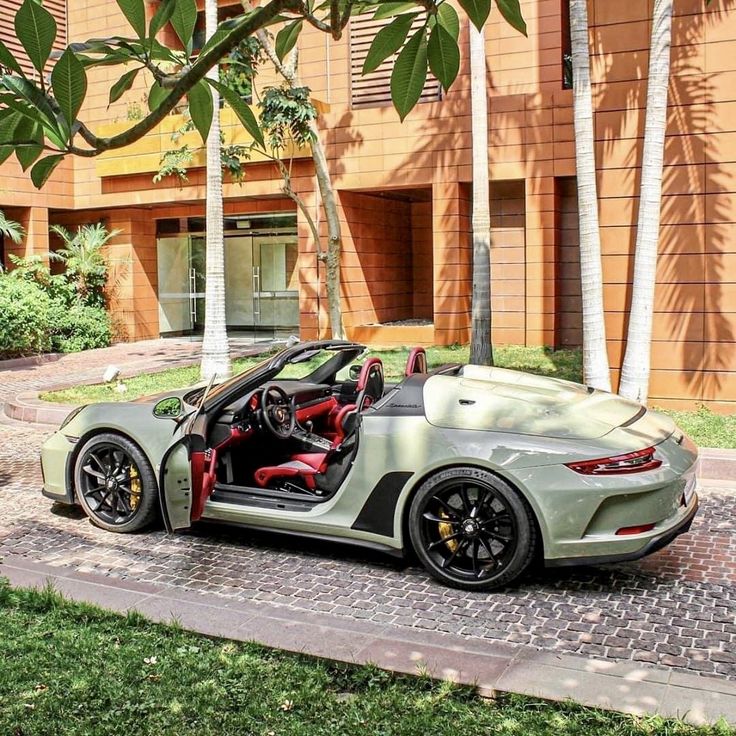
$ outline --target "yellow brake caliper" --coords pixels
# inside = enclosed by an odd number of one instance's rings
[[[135,464],[131,463],[130,474],[130,486],[131,490],[130,505],[132,510],[135,511],[140,503],[141,491],[141,482],[138,470]]]
[[[442,539],[444,540],[453,535],[453,528],[452,524],[448,522],[449,523],[439,523],[439,532]],[[456,539],[452,539],[445,542],[445,546],[449,549],[450,553],[455,551],[459,543]],[[444,510],[440,510],[439,514],[440,518],[449,519],[448,515]]]

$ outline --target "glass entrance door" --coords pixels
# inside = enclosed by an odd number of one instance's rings
[[[185,235],[171,237],[159,238],[158,243],[159,330],[161,334],[190,334],[202,328],[204,319],[205,247],[203,238]]]
[[[241,223],[226,229],[224,241],[225,249],[225,284],[227,331],[234,336],[246,336],[255,340],[266,340],[298,333],[299,323],[298,249],[295,222],[283,217],[260,221],[254,217],[245,228]],[[158,277],[160,333],[174,335],[201,333],[204,327],[206,268],[206,243],[201,223],[196,222],[189,227],[197,227],[198,231],[190,234],[161,234],[158,239]]]
[[[298,332],[299,316],[297,256],[297,241],[294,235],[242,235],[226,237],[226,269],[227,319],[230,329],[245,332],[255,339],[272,339],[278,335]]]

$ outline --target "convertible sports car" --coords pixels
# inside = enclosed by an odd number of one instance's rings
[[[551,566],[599,563],[634,559],[658,550],[689,528],[699,505],[695,491],[696,448],[669,418],[612,394],[565,381],[475,365],[450,364],[429,372],[423,348],[411,350],[403,381],[385,386],[381,360],[372,356],[359,363],[365,346],[343,341],[319,341],[289,347],[250,370],[217,385],[180,391],[158,400],[88,405],[74,411],[43,447],[44,494],[53,500],[80,505],[96,525],[114,532],[136,532],[153,522],[160,511],[168,531],[187,528],[200,519],[355,543],[400,554],[413,550],[432,576],[463,589],[489,590],[520,577],[536,555]]]

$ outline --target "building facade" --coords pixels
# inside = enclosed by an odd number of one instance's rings
[[[469,339],[471,283],[470,207],[471,189],[470,97],[467,27],[461,30],[462,63],[459,78],[448,93],[429,79],[420,103],[402,124],[388,101],[388,71],[385,65],[367,80],[359,77],[372,22],[359,17],[336,43],[309,27],[299,36],[300,76],[320,105],[319,125],[337,191],[344,236],[342,302],[349,337],[383,345],[464,343]],[[725,412],[736,408],[736,209],[733,203],[736,127],[736,65],[729,53],[736,47],[736,0],[676,0],[650,397],[653,403],[675,407],[701,402]],[[486,30],[490,143],[493,339],[498,343],[575,347],[581,340],[576,184],[566,0],[522,0],[529,37],[520,36],[493,11]],[[5,242],[3,252],[47,252],[49,223],[72,225],[100,220],[121,231],[109,248],[115,284],[113,308],[128,340],[195,331],[201,322],[205,171],[196,155],[185,183],[170,177],[155,185],[152,178],[182,119],[172,116],[158,131],[130,147],[93,160],[66,160],[39,195],[14,159],[1,166],[0,208],[27,228],[29,236],[20,248]],[[646,94],[651,4],[589,0],[597,159],[608,345],[615,386],[623,354],[632,272]],[[225,183],[229,327],[262,335],[275,330],[299,331],[303,339],[327,334],[324,276],[306,220],[281,190],[281,178],[272,162],[251,160],[243,183]],[[121,70],[105,66],[91,73],[84,119],[97,131],[121,130],[145,107],[145,82],[110,106],[107,93]],[[69,41],[128,32],[116,5],[104,0],[44,1],[59,16]],[[313,165],[306,151],[294,151],[292,185],[319,219]],[[8,0],[0,10],[0,36],[8,40],[18,0]],[[225,111],[224,128],[228,142],[244,134]],[[279,80],[264,70],[256,82],[262,88]]]

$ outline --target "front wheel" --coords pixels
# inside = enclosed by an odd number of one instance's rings
[[[96,435],[86,442],[78,454],[75,466],[75,486],[77,499],[94,524],[106,530],[120,533],[135,532],[147,526],[156,518],[158,493],[155,475],[148,460],[139,447],[127,438],[111,433]]]
[[[421,485],[412,502],[409,517],[410,538],[418,557],[430,573],[445,584],[465,590],[490,590],[503,586],[520,576],[533,560],[536,543],[536,528],[531,510],[515,489],[489,471],[470,467],[459,467],[437,472]]]

